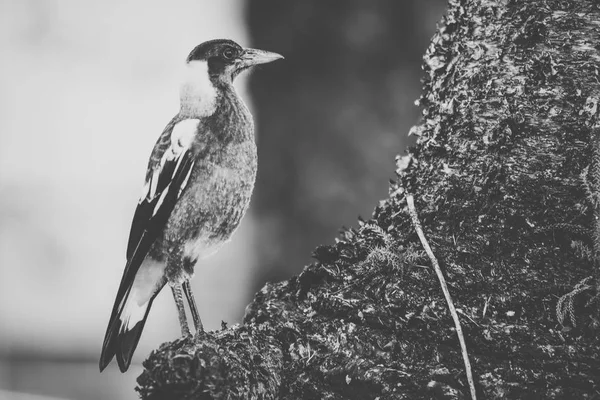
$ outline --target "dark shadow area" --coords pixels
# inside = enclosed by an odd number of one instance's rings
[[[379,200],[387,197],[388,179],[393,177],[394,156],[403,152],[408,143],[407,132],[418,119],[418,108],[413,105],[420,91],[421,59],[445,5],[443,0],[379,1],[323,1],[282,2],[277,0],[249,1],[247,13],[252,44],[257,47],[279,52],[286,57],[285,62],[272,66],[267,73],[255,73],[250,84],[257,124],[260,163],[254,205],[260,227],[259,262],[265,274],[256,278],[255,286],[260,287],[267,280],[280,280],[300,271],[309,260],[311,252],[317,245],[331,243],[341,226],[355,223],[357,215],[369,216]]]

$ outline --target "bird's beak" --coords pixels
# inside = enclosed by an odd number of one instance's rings
[[[248,68],[255,65],[269,63],[284,58],[282,55],[272,52],[256,49],[246,48],[241,56],[241,65],[243,69]]]

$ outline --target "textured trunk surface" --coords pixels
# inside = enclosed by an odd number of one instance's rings
[[[435,275],[417,237],[406,208],[405,193],[413,193],[424,232],[443,269],[462,322],[480,398],[600,398],[600,306],[597,297],[600,245],[600,132],[596,129],[600,96],[599,70],[600,12],[595,1],[453,1],[425,56],[426,79],[420,101],[424,119],[411,131],[419,138],[410,155],[399,159],[399,182],[392,185],[390,197],[377,207],[372,219],[344,233],[336,244],[315,249],[316,262],[288,281],[264,286],[247,309],[244,324],[204,335],[200,340],[182,340],[164,344],[145,362],[138,389],[145,399],[367,399],[466,398],[470,397],[456,333]]]

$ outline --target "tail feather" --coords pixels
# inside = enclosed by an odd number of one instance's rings
[[[101,373],[111,361],[115,355],[117,347],[118,347],[117,336],[118,329],[120,329],[119,319],[118,318],[110,322],[105,336],[105,339],[103,345],[99,365]],[[113,328],[115,322],[119,324],[119,326],[117,329]]]
[[[117,362],[121,371],[124,372],[129,368],[133,355],[139,341],[146,322],[149,310],[150,310],[151,302],[149,302],[146,307],[143,318],[136,323],[131,327],[130,322],[126,328],[124,323],[122,326],[120,334],[119,332],[118,350],[116,353]]]
[[[162,282],[158,287],[155,293],[141,305],[138,302],[140,295],[134,290],[128,292],[119,306],[117,312],[109,323],[102,349],[99,365],[101,373],[115,356],[120,370],[124,372],[129,368],[133,354],[139,341],[150,310],[151,306],[156,295],[164,285]]]
[[[121,372],[125,372],[129,367],[135,349],[139,341],[146,319],[141,320],[131,330],[125,331],[120,335],[119,350],[116,354],[117,363]]]

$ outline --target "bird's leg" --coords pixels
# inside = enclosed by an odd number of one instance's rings
[[[179,320],[181,328],[181,333],[183,337],[190,336],[190,332],[187,321],[184,305],[181,287],[182,285],[172,285],[171,287],[173,295],[178,311]]]
[[[182,285],[185,294],[189,305],[196,330],[196,334],[204,332],[203,326],[196,304],[190,285],[189,280],[186,280]]]

